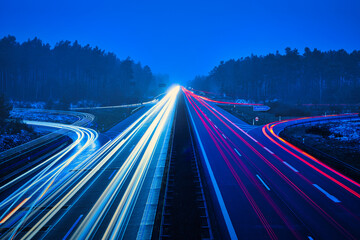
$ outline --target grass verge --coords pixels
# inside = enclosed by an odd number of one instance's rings
[[[95,118],[94,122],[92,122],[90,127],[100,132],[105,132],[123,120],[136,112],[142,108],[143,107],[134,107],[130,108],[119,108],[99,109],[83,110],[82,112],[93,114]]]
[[[335,114],[339,114],[352,112],[356,112],[360,111],[358,106],[314,106],[292,105],[279,102],[276,102],[267,104],[271,109],[265,112],[253,111],[253,106],[229,105],[217,105],[243,121],[251,125],[256,125],[261,126],[272,122],[289,119],[301,117],[326,115]],[[255,121],[256,117],[258,117],[259,121]]]

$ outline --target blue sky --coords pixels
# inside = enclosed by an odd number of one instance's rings
[[[36,36],[54,46],[58,40],[78,40],[81,45],[89,44],[116,53],[119,58],[123,59],[129,56],[136,61],[149,65],[155,73],[168,73],[172,80],[181,82],[191,79],[196,75],[206,74],[222,60],[235,59],[253,54],[262,55],[278,50],[282,53],[285,47],[298,48],[301,53],[306,46],[322,50],[343,49],[350,51],[360,48],[360,0],[330,0],[326,1],[306,0],[290,1],[281,0],[266,1],[262,0],[214,1],[187,1],[166,1],[154,0],[150,1],[132,0],[122,1],[96,0],[79,1],[7,0],[0,0],[0,37],[12,34],[21,42]]]

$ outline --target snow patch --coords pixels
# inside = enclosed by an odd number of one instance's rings
[[[360,142],[360,121],[343,121],[339,123],[330,123],[329,129],[331,133],[332,134],[328,138],[335,139],[346,142],[352,141],[356,141]]]

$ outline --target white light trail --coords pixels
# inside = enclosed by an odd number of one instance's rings
[[[174,111],[175,102],[176,96],[180,87],[176,87],[160,101],[132,124],[113,140],[105,145],[86,160],[86,164],[81,165],[80,169],[92,169],[86,173],[76,172],[72,178],[63,184],[43,201],[39,207],[44,206],[56,198],[57,195],[66,190],[66,194],[61,199],[57,199],[57,203],[38,220],[34,225],[21,239],[26,239],[34,237],[48,221],[54,217],[58,212],[74,195],[80,191],[85,184],[89,182],[96,173],[106,164],[114,159],[130,141],[147,123],[151,122],[150,126],[154,123],[157,116],[161,116],[165,119],[170,116],[164,112]],[[149,153],[144,154],[140,161],[136,160],[142,155],[138,152],[143,152],[148,141],[140,141],[134,148],[130,154],[128,159],[135,159],[135,163],[130,160],[125,162],[120,170],[112,177],[108,187],[111,191],[102,199],[107,199],[112,197],[112,192],[118,190],[113,182],[117,182],[123,183],[122,178],[129,177],[130,169],[134,169],[136,162],[140,162],[137,168],[142,170],[137,171],[137,176],[144,176],[146,173],[147,163],[145,163],[144,156],[150,157]],[[107,200],[103,202],[95,205],[92,212],[96,215],[102,215],[101,209],[108,207]],[[73,235],[74,236],[86,234],[85,228],[81,223]],[[97,223],[96,219],[90,217],[86,216],[83,221],[89,221]],[[141,187],[141,183],[137,182],[131,181],[136,188]],[[129,192],[129,197],[131,194],[133,200],[136,199],[136,192]],[[67,189],[74,181],[78,181],[71,189]],[[147,138],[154,137],[154,131],[151,135],[145,134]],[[157,130],[162,124],[158,124],[162,121],[157,120]],[[118,229],[119,223],[115,222],[114,229]],[[127,214],[131,208],[127,208]],[[171,109],[168,105],[172,105]]]

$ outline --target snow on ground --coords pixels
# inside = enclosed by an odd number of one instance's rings
[[[18,108],[27,108],[40,109],[44,109],[46,105],[46,103],[44,102],[34,102],[18,101],[10,100],[10,103],[13,107]]]
[[[20,131],[22,132],[15,134],[10,134],[4,133],[0,135],[0,152],[4,151],[30,141],[40,136],[41,135],[35,132],[30,132],[23,130]]]
[[[329,125],[329,129],[332,134],[328,138],[335,139],[346,142],[352,141],[356,141],[360,143],[360,121],[341,121],[343,122],[330,123]]]
[[[15,109],[10,112],[10,118],[14,119],[27,120],[39,121],[52,122],[67,124],[72,124],[78,120],[80,120],[76,116],[61,114],[51,113],[22,109]],[[9,129],[4,131],[0,136],[0,152],[4,151],[8,149],[12,148],[30,141],[43,135],[48,134],[48,132],[41,131],[40,132],[38,128],[34,128],[34,131],[27,131],[25,127],[24,129],[19,132],[15,133]]]
[[[13,118],[18,118],[24,120],[42,121],[51,122],[62,123],[67,124],[71,124],[77,121],[79,119],[76,117],[71,115],[59,114],[52,113],[40,112],[29,111],[21,109],[15,109],[10,112],[10,117]]]
[[[74,108],[91,107],[99,107],[102,105],[99,103],[94,101],[88,100],[83,100],[79,101],[75,103],[70,104],[70,109]]]

